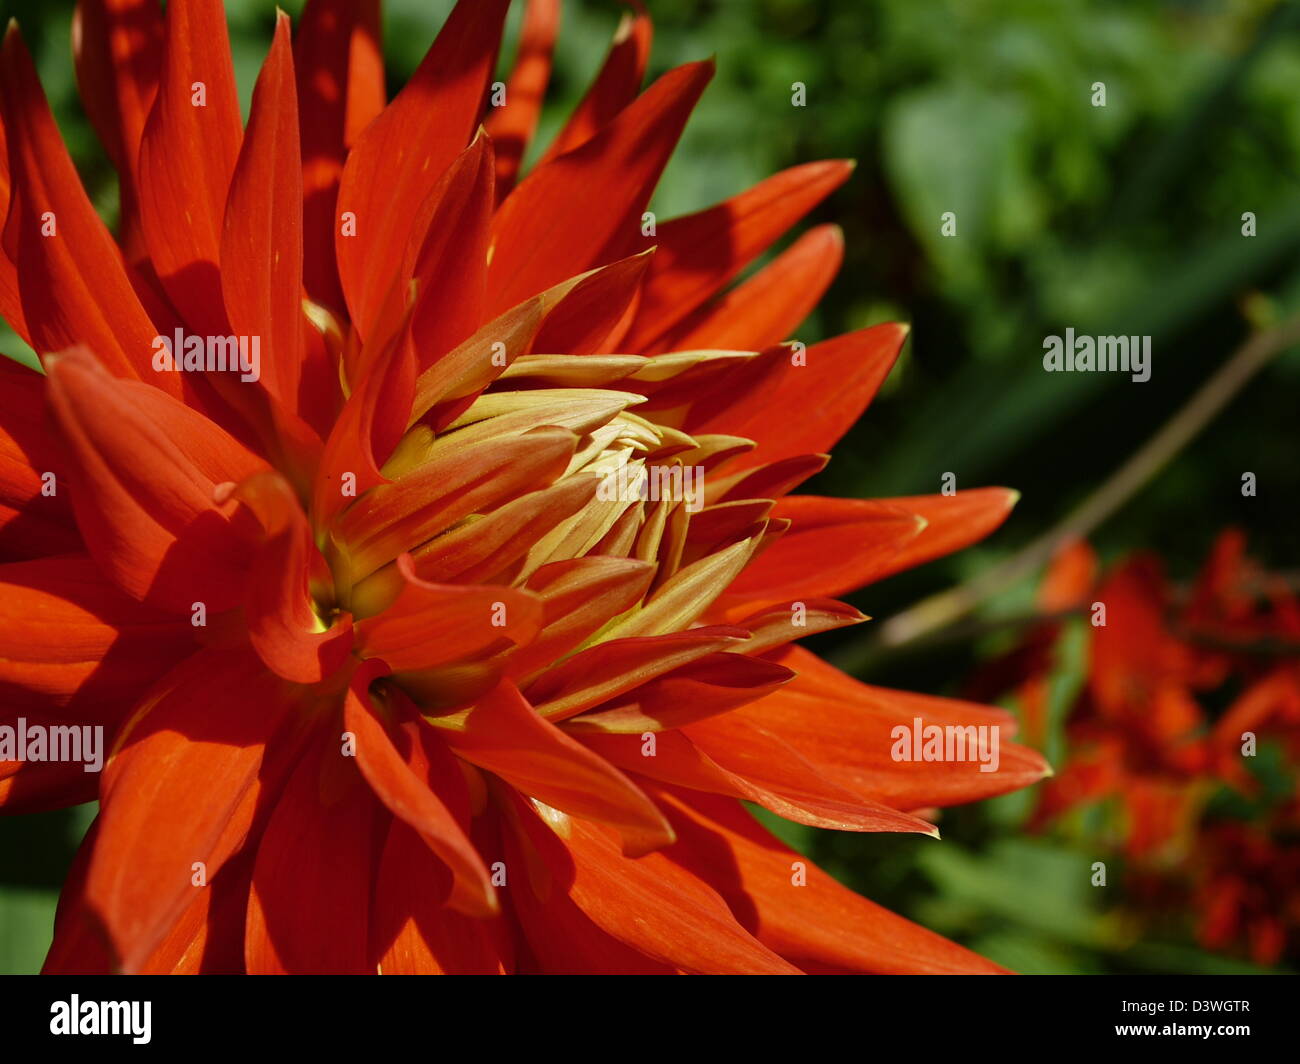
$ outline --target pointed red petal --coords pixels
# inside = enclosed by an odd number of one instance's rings
[[[726,627],[702,627],[685,631],[656,636],[637,636],[600,642],[583,650],[543,673],[528,688],[529,698],[544,716],[560,721],[607,701],[661,675],[724,649],[738,647],[747,634],[742,629]]]
[[[408,752],[405,757],[399,752],[362,682],[369,683],[368,671],[360,670],[347,695],[344,710],[344,727],[356,737],[357,764],[374,792],[394,816],[413,828],[451,872],[452,882],[448,904],[469,916],[488,917],[500,910],[487,868],[463,829],[468,823],[469,804],[460,770],[438,736],[425,727],[407,726],[404,738]],[[458,818],[431,786],[436,779],[443,790],[457,784],[461,791],[463,810]]]
[[[361,379],[333,423],[318,466],[312,501],[313,523],[318,527],[333,517],[354,498],[387,481],[378,468],[389,457],[405,431],[415,388],[416,356],[408,315],[397,326],[393,333],[374,347],[375,351],[360,374]]]
[[[581,736],[583,743],[637,778],[645,777],[692,789],[754,802],[791,821],[834,830],[936,833],[928,822],[900,812],[822,777],[816,767],[801,757],[791,746],[754,728],[738,728],[728,725],[728,734],[709,734],[708,740],[730,760],[725,766],[690,739],[686,728],[657,733],[653,746],[637,735],[588,733]],[[716,719],[725,724],[738,710]]]
[[[1003,970],[977,955],[852,893],[765,831],[734,801],[700,794],[662,791],[680,839],[664,856],[713,885],[727,901],[742,924],[763,943],[794,963],[874,974],[952,974],[997,973]]]
[[[442,905],[437,886],[448,878],[448,872],[417,833],[403,821],[394,818],[380,859],[376,878],[372,946],[381,974],[498,974],[512,970],[502,945],[502,934],[483,919],[465,916]]]
[[[493,144],[482,134],[450,165],[413,224],[414,230],[428,232],[422,245],[412,244],[408,250],[409,268],[404,268],[401,282],[413,277],[416,284],[416,306],[412,326],[421,370],[471,336],[483,322],[486,294],[488,236],[494,199]]]
[[[777,503],[771,516],[793,522],[781,538],[756,557],[730,586],[722,601],[733,608],[740,602],[775,604],[815,597],[836,596],[858,588],[893,570],[890,563],[923,532],[923,523],[915,514],[881,501],[791,495]]]
[[[88,345],[114,375],[141,378],[175,395],[182,387],[174,374],[155,374],[151,368],[152,345],[156,331],[133,288],[120,252],[89,201],[57,129],[16,24],[11,24],[5,37],[0,72],[0,107],[7,137],[12,196],[4,232],[5,253],[21,268],[18,274],[23,320],[38,353],[43,355],[80,343]]]
[[[7,247],[0,246],[0,314],[14,331],[31,347],[32,341],[23,316],[16,266]],[[5,129],[4,108],[0,105],[0,216],[8,217],[11,199],[11,183],[9,169],[9,152]]]
[[[564,722],[564,730],[577,734],[593,731],[632,734],[676,728],[723,713],[762,697],[791,680],[794,674],[783,666],[737,653],[717,653],[676,669],[623,695]]]
[[[823,225],[810,230],[748,280],[697,310],[643,349],[646,354],[677,350],[727,349],[757,352],[788,339],[816,306],[838,271],[843,259],[843,233],[837,225]]]
[[[304,755],[290,775],[257,848],[245,929],[245,962],[249,974],[366,974],[375,971],[369,954],[368,927],[375,852],[389,819],[349,756],[343,755],[339,741],[329,735]]]
[[[682,428],[693,434],[720,433],[756,440],[759,448],[735,462],[735,469],[807,454],[828,453],[865,410],[891,369],[908,334],[904,326],[884,324],[815,344],[800,353],[785,346],[766,350],[756,359],[721,376],[712,389],[700,396]],[[817,410],[817,417],[773,419],[770,412],[777,403],[797,410]]]
[[[539,353],[559,352],[574,355],[593,354],[615,348],[619,342],[615,332],[633,303],[651,259],[649,252],[621,259],[584,277],[558,304],[548,316],[533,342],[532,349]]]
[[[79,0],[73,20],[73,46],[79,91],[87,114],[119,175],[122,243],[132,255],[132,245],[142,244],[138,215],[138,154],[144,127],[156,96],[160,74],[164,24],[161,8],[151,0]]]
[[[493,251],[489,271],[490,313],[497,313],[559,282],[612,258],[620,257],[639,242],[640,216],[691,112],[714,70],[711,61],[684,65],[664,75],[600,133],[579,148],[536,168],[503,203],[493,222]]]
[[[641,247],[658,247],[636,320],[624,344],[626,351],[639,352],[719,291],[731,279],[851,174],[852,164],[843,160],[803,164],[775,175],[727,201],[691,215],[667,221],[657,227],[657,235],[640,239]]]
[[[248,650],[202,651],[173,672],[137,713],[105,770],[99,834],[87,881],[87,899],[99,915],[125,971],[137,970],[187,904],[194,889],[195,862],[203,862],[205,876],[211,878],[240,843],[251,819],[264,745],[291,704],[283,687]]]
[[[87,555],[77,555],[0,565],[0,690],[7,713],[48,713],[55,719],[111,725],[117,724],[141,695],[141,678],[158,674],[195,649],[197,631],[189,623],[137,603],[112,585]]]
[[[706,974],[796,974],[796,970],[746,932],[737,922],[723,901],[710,886],[657,852],[633,861],[620,854],[612,833],[598,825],[571,818],[563,827],[568,831],[561,842],[543,820],[529,809],[517,807],[514,818],[523,837],[538,848],[549,867],[564,869],[562,854],[567,851],[573,872],[553,884],[551,890],[564,891],[598,928],[648,957],[675,969]]]
[[[325,628],[313,608],[313,590],[329,580],[324,561],[313,543],[311,529],[287,481],[277,473],[267,471],[238,484],[219,489],[215,496],[221,503],[232,497],[248,506],[263,527],[264,539],[256,546],[244,609],[249,639],[268,668],[286,679],[303,684],[317,683],[334,672],[345,660],[353,644],[351,617],[345,612],[333,618],[332,626]]]
[[[355,215],[355,235],[349,235],[336,220],[335,235],[339,272],[352,320],[364,338],[383,304],[394,275],[403,262],[409,240],[422,240],[424,232],[412,232],[411,222],[445,170],[468,143],[477,125],[499,44],[508,0],[460,0],[422,63],[401,92],[363,132],[345,164],[338,195],[338,211]]]
[[[220,246],[221,282],[228,319],[235,335],[260,339],[260,375],[266,387],[289,411],[296,411],[304,350],[305,319],[302,310],[303,235],[303,195],[297,107],[287,14],[280,12],[272,45],[254,90],[248,125],[227,198]]]
[[[902,570],[913,568],[965,548],[984,539],[1004,522],[1020,497],[1018,492],[1003,488],[979,488],[956,492],[952,495],[937,495],[888,498],[880,503],[911,513],[926,522],[924,529],[884,566],[883,570],[871,577],[877,580]]]
[[[138,599],[148,599],[188,613],[195,602],[203,602],[211,615],[238,603],[248,563],[244,524],[233,518],[212,499],[216,483],[242,480],[265,467],[258,459],[204,417],[144,383],[112,379],[85,352],[73,352],[51,360],[49,398],[67,457],[65,468],[71,481],[73,507],[90,552],[119,586]]]
[[[523,793],[565,812],[606,823],[617,829],[628,854],[642,854],[663,845],[671,838],[658,811],[622,773],[539,715],[508,680],[484,697],[461,719],[461,728],[443,726],[442,735],[459,756],[502,777]]]
[[[0,389],[5,397],[0,416],[0,555],[11,560],[82,551],[83,547],[73,518],[66,482],[60,486],[57,472],[49,467],[55,461],[55,449],[48,429],[45,401],[47,380],[43,375],[9,359],[0,360]]]
[[[551,70],[552,55],[560,19],[560,0],[529,0],[519,38],[518,51],[513,70],[505,86],[505,104],[489,113],[485,125],[496,147],[496,181],[498,198],[504,196],[514,185],[524,153],[535,132]]]
[[[537,824],[536,811],[511,791],[500,799],[506,809],[501,830],[501,859],[506,868],[516,870],[510,884],[511,913],[522,933],[520,970],[530,974],[674,974],[679,970],[646,955],[598,926],[566,892],[574,880],[573,861],[561,840],[547,827]],[[565,816],[550,809],[545,816],[552,821]]]
[[[625,108],[635,100],[640,90],[648,61],[653,32],[651,21],[638,0],[629,0],[637,10],[635,16],[625,15],[617,29],[611,48],[599,73],[557,137],[539,161],[539,166],[584,144],[604,128]]]
[[[536,595],[524,590],[492,585],[445,585],[429,583],[416,576],[409,554],[400,556],[397,565],[405,583],[397,600],[381,613],[357,624],[358,640],[364,656],[382,658],[393,673],[413,672],[489,656],[505,647],[529,643],[542,623],[542,602]]]
[[[898,811],[873,796],[844,786],[821,771],[818,763],[806,758],[778,732],[766,730],[743,706],[733,712],[689,725],[682,732],[709,758],[726,771],[744,780],[756,793],[755,800],[778,813],[796,821],[843,830],[868,831],[901,831],[937,835],[930,823]],[[800,810],[798,816],[781,808],[786,803]]]
[[[946,806],[986,798],[1033,784],[1051,771],[1038,753],[1009,741],[1014,732],[1014,722],[1005,712],[968,702],[863,685],[799,647],[788,647],[775,656],[775,660],[797,671],[797,677],[781,689],[728,715],[727,719],[741,722],[779,739],[804,756],[822,778],[900,809]],[[919,760],[912,756],[914,724],[919,718],[922,728],[931,725],[975,729],[963,732],[970,756],[964,761]],[[975,759],[982,727],[986,741],[983,749],[997,758]],[[895,757],[902,740],[907,759]]]
[[[221,235],[230,184],[240,150],[243,134],[223,4],[216,0],[192,0],[167,5],[161,80],[156,101],[144,130],[139,156],[140,203],[142,226],[153,266],[172,303],[195,332],[221,335],[227,332],[219,271]]]
[[[345,307],[336,267],[334,240],[338,187],[346,154],[364,127],[382,110],[386,99],[380,46],[380,0],[308,0],[297,26],[294,42],[294,59],[299,107],[304,194],[304,284],[310,299],[341,313]]]

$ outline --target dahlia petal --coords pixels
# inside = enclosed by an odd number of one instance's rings
[[[505,104],[491,111],[485,122],[486,129],[496,146],[496,182],[498,199],[509,192],[516,180],[524,153],[535,132],[551,70],[552,57],[560,19],[560,0],[529,0],[520,33],[517,56],[511,73],[505,85]]]
[[[486,301],[487,251],[494,196],[493,144],[481,131],[468,148],[457,156],[429,195],[413,225],[415,231],[428,233],[421,245],[412,244],[408,250],[409,269],[404,267],[400,282],[413,276],[418,292],[412,327],[421,370],[471,336],[483,322]]]
[[[262,526],[264,538],[255,549],[245,601],[245,614],[249,640],[269,669],[286,679],[301,684],[317,683],[337,670],[353,646],[351,616],[344,612],[334,619],[333,625],[325,629],[312,608],[312,589],[327,580],[324,564],[312,540],[311,529],[287,481],[278,474],[269,471],[217,491],[216,500],[236,499],[250,508]]]
[[[606,634],[607,640],[676,632],[686,628],[707,611],[719,594],[731,584],[753,556],[757,545],[757,538],[748,538],[732,544],[677,571],[652,594],[643,607],[616,624]]]
[[[640,600],[649,586],[655,571],[654,564],[623,558],[589,556],[544,565],[531,574],[524,586],[541,597],[543,608],[543,626],[536,639],[513,656],[507,667],[507,674],[525,684],[539,671],[560,661],[611,620]]]
[[[627,392],[589,388],[530,388],[525,390],[489,392],[479,396],[467,410],[447,426],[447,430],[464,430],[454,439],[454,446],[460,447],[471,441],[477,442],[545,427],[562,427],[582,436],[593,434],[616,418],[618,414],[637,404],[639,397]]]
[[[979,488],[956,492],[952,495],[936,495],[888,498],[880,501],[891,507],[909,512],[926,523],[921,532],[885,563],[882,570],[872,575],[871,580],[878,580],[903,570],[910,569],[963,549],[984,539],[1003,523],[1020,497],[1018,492],[1003,488]]]
[[[473,447],[451,450],[414,472],[372,489],[340,516],[338,537],[345,550],[355,577],[360,578],[393,560],[410,545],[422,543],[467,516],[500,505],[540,485],[547,485],[564,473],[576,444],[576,437],[565,429],[543,428],[512,439],[494,439]]]
[[[584,276],[548,316],[533,342],[533,349],[540,352],[562,351],[570,355],[589,355],[615,348],[619,338],[613,334],[633,303],[652,257],[652,252],[644,252],[620,260]]]
[[[789,820],[811,826],[835,830],[870,831],[902,831],[935,834],[932,825],[829,782],[813,780],[814,769],[789,747],[770,739],[756,757],[773,756],[782,758],[795,774],[806,774],[790,788],[790,768],[779,781],[753,779],[722,766],[692,741],[683,729],[655,733],[653,747],[639,735],[588,732],[580,735],[584,744],[633,776],[753,802]],[[739,760],[755,760],[753,750],[746,750]],[[775,781],[780,791],[768,786]],[[746,737],[743,745],[752,746]]]
[[[373,873],[372,856],[389,818],[355,766],[328,737],[305,754],[292,771],[258,845],[249,897],[245,935],[245,962],[248,974],[367,974],[375,971],[369,952],[368,929]],[[310,891],[301,890],[303,882],[313,885]]]
[[[485,920],[465,916],[442,905],[435,885],[447,878],[447,872],[420,836],[402,820],[394,818],[378,866],[375,889],[372,953],[378,957],[377,967],[381,974],[501,974],[512,970],[501,948],[500,936],[494,934]]]
[[[634,734],[672,729],[724,713],[761,697],[791,680],[795,674],[781,665],[736,653],[716,653],[690,663],[640,686],[631,692],[564,722],[565,730],[578,735],[589,731]]]
[[[824,469],[830,459],[828,454],[808,454],[787,458],[756,466],[748,470],[722,478],[713,478],[705,488],[704,495],[706,501],[711,504],[748,499],[780,499],[805,480]]]
[[[702,753],[725,771],[744,780],[757,803],[796,821],[839,830],[914,832],[938,836],[933,826],[925,820],[900,812],[870,795],[848,788],[820,771],[819,763],[805,758],[798,749],[786,742],[782,734],[765,728],[741,707],[722,717],[714,717],[691,724],[681,730]]]
[[[648,360],[641,356],[631,355],[590,355],[577,360],[566,354],[551,355],[532,354],[517,357],[501,375],[502,380],[529,379],[555,386],[581,389],[602,387],[627,378],[648,364]]]
[[[684,65],[666,74],[584,145],[535,168],[502,204],[493,221],[493,253],[489,269],[490,313],[497,313],[607,258],[622,256],[639,241],[639,218],[694,106],[713,72],[712,61]]]
[[[0,359],[0,386],[6,399],[0,414],[0,550],[5,558],[14,560],[82,551],[66,488],[61,493],[58,475],[49,465],[55,457],[45,413],[46,378],[41,374],[9,359]]]
[[[243,974],[242,931],[251,877],[252,853],[245,847],[226,861],[207,885],[193,889],[193,899],[140,968],[141,975]]]
[[[738,286],[703,306],[643,348],[646,354],[702,348],[761,350],[786,340],[814,309],[839,270],[843,256],[843,232],[837,225],[822,225],[808,231],[770,263]]]
[[[462,826],[468,823],[469,801],[464,797],[462,816],[457,817],[432,787],[435,779],[443,789],[458,784],[463,796],[464,783],[454,761],[439,738],[426,728],[406,728],[407,756],[400,754],[363,685],[354,680],[344,703],[344,727],[356,737],[357,764],[373,791],[395,817],[410,826],[451,872],[452,884],[446,904],[472,917],[488,917],[500,910],[489,872]],[[358,672],[358,680],[367,674]]]
[[[38,762],[0,761],[0,815],[16,815],[66,808],[94,800],[98,797],[99,781],[97,774],[86,772],[83,764],[76,762]]]
[[[576,816],[586,817],[614,827],[623,839],[624,852],[635,856],[665,845],[672,837],[656,808],[623,774],[542,717],[508,680],[503,682],[467,712],[456,727],[441,725],[441,733],[458,756],[505,779],[524,794]]]
[[[554,974],[675,974],[678,969],[653,959],[605,931],[577,906],[568,893],[574,877],[573,860],[559,837],[539,822],[534,808],[512,791],[503,796],[508,824],[501,833],[505,866],[516,871],[509,894],[512,912],[525,939],[521,970],[531,973]],[[564,816],[550,809],[548,819]]]
[[[86,898],[101,920],[123,970],[137,971],[191,900],[197,861],[209,879],[238,847],[251,821],[266,740],[292,705],[281,681],[269,674],[254,655],[238,649],[201,651],[171,673],[137,711],[105,768],[99,831],[86,882]]]
[[[765,549],[729,586],[721,604],[732,608],[728,615],[734,617],[738,604],[763,602],[767,604],[786,603],[806,597],[831,597],[854,590],[898,568],[890,563],[920,535],[925,525],[916,515],[889,502],[793,495],[777,502],[772,515],[793,522],[783,536]]]
[[[477,520],[469,522],[438,537],[413,553],[414,571],[422,579],[437,583],[510,583],[517,573],[517,563],[539,539],[554,527],[580,511],[594,496],[598,484],[595,477],[569,477],[551,486],[510,501]]]
[[[358,643],[364,656],[382,658],[394,674],[415,672],[488,656],[510,645],[526,644],[537,634],[542,622],[542,601],[529,591],[500,586],[435,584],[417,577],[410,555],[401,555],[396,563],[405,583],[396,601],[381,613],[357,624]]]
[[[774,838],[733,801],[706,795],[656,791],[663,796],[680,839],[663,856],[716,887],[743,926],[760,941],[796,965],[814,965],[872,974],[961,974],[996,973],[1004,970],[975,954],[853,893]]]
[[[609,52],[594,81],[553,142],[539,161],[539,166],[584,144],[604,128],[623,110],[637,98],[647,67],[653,32],[651,21],[638,0],[628,0],[636,9],[635,15],[625,13],[617,29]]]
[[[761,653],[811,635],[862,622],[868,619],[855,608],[835,600],[810,598],[765,608],[737,620],[736,625],[750,630],[751,636],[742,652],[752,655]]]
[[[237,974],[243,971],[241,934],[251,867],[243,850],[225,862],[209,884],[189,891],[192,900],[139,969],[140,974]],[[86,871],[97,839],[98,821],[90,826],[76,854],[60,895],[56,914],[53,940],[41,974],[115,975],[121,969],[109,951],[99,919],[85,900]]]
[[[597,927],[641,953],[672,968],[704,974],[797,974],[797,970],[755,939],[738,924],[726,904],[710,886],[657,852],[632,861],[621,855],[611,832],[600,826],[572,818],[562,845],[571,859],[572,880],[555,882],[552,889],[563,890]],[[556,849],[543,834],[552,830],[541,818],[525,809],[515,814],[519,829],[534,846]]]
[[[139,696],[139,677],[165,670],[196,647],[195,630],[189,623],[136,602],[108,581],[91,559],[83,554],[0,565],[0,698],[9,714],[44,714],[54,721],[116,725]]]
[[[1051,772],[1044,759],[1034,751],[1005,740],[1014,734],[1014,721],[1004,712],[958,700],[862,685],[800,647],[788,647],[774,655],[774,660],[795,670],[798,676],[779,690],[728,715],[727,720],[738,727],[754,728],[783,742],[809,762],[817,776],[900,809],[939,807],[987,798],[1033,784]],[[986,771],[993,762],[898,760],[892,756],[898,741],[894,730],[901,727],[911,736],[917,718],[926,726],[997,729],[997,770]],[[965,733],[975,753],[979,731]],[[726,764],[714,746],[703,748]]]
[[[303,192],[298,119],[288,15],[280,11],[273,42],[254,89],[248,124],[229,188],[220,241],[220,279],[227,316],[235,335],[260,338],[265,357],[260,360],[261,383],[289,410],[297,411],[299,382],[305,350],[302,305],[303,246]]]
[[[480,328],[475,334],[421,372],[416,381],[416,391],[410,417],[412,424],[424,417],[437,404],[463,400],[486,387],[498,372],[527,349],[544,319],[546,308],[545,297],[537,296],[507,311]]]
[[[161,77],[154,106],[144,129],[139,156],[140,209],[142,226],[152,265],[172,304],[195,332],[217,335],[228,334],[219,269],[222,231],[230,186],[240,152],[243,133],[223,4],[216,0],[190,0],[166,6]],[[203,106],[195,106],[196,92],[203,92]]]
[[[74,352],[49,360],[49,399],[66,453],[68,474],[74,485],[73,508],[90,553],[116,583],[134,597],[188,612],[199,601],[213,614],[235,605],[239,599],[248,562],[240,530],[246,526],[214,504],[213,493],[217,482],[241,481],[264,467],[258,459],[206,418],[146,384],[108,377],[85,352]]]
[[[59,897],[54,920],[53,939],[42,969],[42,974],[111,974],[115,969],[115,962],[103,933],[101,922],[86,904],[84,896],[85,880],[98,834],[99,822],[97,817],[92,821],[75,853]]]
[[[31,347],[32,343],[23,315],[16,265],[10,256],[8,249],[0,241],[0,315],[21,338]],[[11,199],[11,184],[9,170],[9,152],[5,129],[4,108],[0,106],[0,216],[8,217]]]
[[[336,221],[334,230],[339,273],[352,321],[367,340],[366,329],[382,306],[394,275],[405,259],[408,241],[425,237],[423,231],[412,232],[411,221],[446,169],[469,142],[478,122],[499,45],[508,0],[459,0],[421,64],[401,92],[362,133],[345,163],[338,194],[338,210],[355,217],[354,235]]]
[[[566,719],[618,696],[648,681],[689,663],[725,649],[738,647],[746,635],[743,629],[719,626],[698,628],[661,635],[611,639],[587,648],[542,673],[528,688],[528,695],[540,714],[556,722]]]
[[[691,516],[685,530],[685,541],[708,554],[719,545],[734,543],[756,528],[764,528],[763,523],[775,504],[772,499],[741,499],[705,506]],[[657,553],[658,543],[650,545]],[[658,510],[663,511],[663,499]]]
[[[624,342],[624,350],[639,353],[705,302],[852,173],[853,163],[840,160],[805,164],[780,172],[741,194],[711,208],[660,224],[654,238],[643,238],[640,245],[657,247],[636,320]]]
[[[755,360],[719,376],[710,387],[701,390],[682,428],[691,433],[726,433],[756,440],[758,448],[735,464],[740,467],[809,454],[828,453],[860,416],[891,369],[907,336],[907,327],[886,323],[810,346],[801,356],[785,346],[766,350]],[[790,409],[817,413],[813,415],[773,419],[770,412],[778,405]]]
[[[346,154],[369,122],[382,111],[385,101],[384,73],[380,51],[380,0],[309,0],[297,25],[294,42],[294,65],[297,83],[304,190],[304,240],[303,281],[309,298],[338,312],[346,309],[336,267],[334,235],[338,189]]]
[[[160,74],[164,23],[161,8],[151,0],[79,0],[73,19],[73,49],[80,96],[92,125],[119,175],[121,211],[121,242],[130,255],[143,250],[138,217],[138,154],[143,131],[157,92]]]
[[[378,468],[392,453],[406,427],[406,414],[412,402],[416,367],[416,355],[412,341],[409,316],[405,316],[388,339],[377,347],[358,385],[340,411],[324,444],[312,495],[312,520],[318,527],[339,512],[353,496],[344,493],[346,487],[359,496],[387,480]]]
[[[421,420],[437,404],[446,404],[472,396],[486,387],[531,347],[544,322],[577,290],[589,294],[602,292],[609,298],[616,298],[621,283],[635,266],[634,262],[622,260],[571,277],[499,314],[457,347],[437,360],[418,376],[410,423]],[[440,429],[455,419],[466,407],[454,407],[450,416],[434,419],[434,427]],[[607,273],[614,275],[615,281],[609,288],[588,286]],[[582,302],[591,310],[590,301],[583,297]]]
[[[16,23],[11,23],[4,40],[0,74],[0,106],[8,144],[11,196],[3,243],[9,259],[22,267],[18,277],[23,322],[36,349],[42,355],[77,344],[87,344],[115,375],[144,379],[175,395],[182,389],[174,374],[153,374],[150,354],[156,331],[133,288],[118,247],[90,203],[58,131]]]

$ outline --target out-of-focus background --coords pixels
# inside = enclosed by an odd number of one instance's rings
[[[910,321],[914,333],[879,397],[808,491],[858,497],[937,493],[946,472],[962,487],[1012,485],[1024,496],[1004,527],[980,546],[869,588],[850,599],[878,622],[818,639],[815,647],[871,683],[956,695],[1029,632],[1040,568],[998,589],[956,628],[885,648],[870,630],[900,611],[1013,555],[1099,488],[1247,338],[1300,309],[1300,4],[1268,0],[648,0],[657,27],[651,75],[680,62],[715,54],[717,71],[652,204],[660,219],[710,205],[791,164],[836,156],[859,160],[854,177],[809,219],[843,226],[848,251],[842,273],[798,338],[808,343],[883,320]],[[1203,918],[1227,886],[1196,894],[1176,885],[1203,856],[1196,831],[1164,848],[1157,869],[1123,850],[1124,796],[1057,823],[1030,822],[1037,798],[1029,792],[942,813],[942,838],[834,834],[778,823],[778,833],[857,890],[1022,972],[1224,972],[1293,969],[1300,957],[1300,882],[1241,904],[1237,927],[1208,944]],[[1089,538],[1108,569],[1137,550],[1156,553],[1176,586],[1191,580],[1223,527],[1240,527],[1262,569],[1297,577],[1299,350],[1284,351],[1187,446]],[[0,972],[36,971],[47,947],[58,886],[93,810],[0,820]],[[69,46],[70,0],[2,0],[0,11],[18,18],[78,167],[106,219],[115,217],[116,181],[77,100]],[[621,11],[615,0],[567,0],[540,144],[545,144],[598,69]],[[1042,339],[1069,328],[1088,335],[1150,335],[1154,354],[1151,381],[1133,384],[1125,374],[1045,374]],[[1090,666],[1083,616],[1068,619],[1040,667],[1047,703],[1042,745],[1058,766],[1070,758],[1066,725]],[[410,75],[450,7],[450,0],[387,0],[384,31],[392,92]],[[244,106],[270,39],[275,6],[267,0],[226,0]],[[1296,795],[1295,763],[1266,757],[1268,795]],[[1261,805],[1227,797],[1211,808],[1249,829],[1264,817]],[[1298,839],[1281,833],[1261,860],[1294,860]],[[1207,728],[1224,710],[1220,691],[1204,702]],[[22,357],[21,344],[0,325],[0,350]],[[1176,884],[1152,906],[1151,876]],[[503,60],[508,62],[522,5],[516,4]],[[1095,861],[1107,863],[1107,886],[1092,885]],[[943,213],[956,213],[956,235],[941,234]],[[1257,494],[1242,495],[1242,473],[1255,473]],[[806,86],[806,106],[791,106],[794,82]],[[1294,644],[1269,651],[1283,668]],[[817,417],[816,411],[785,410],[773,417]],[[1244,213],[1254,215],[1255,236],[1243,235]],[[1263,931],[1243,914],[1264,912]],[[295,18],[302,0],[280,0]]]

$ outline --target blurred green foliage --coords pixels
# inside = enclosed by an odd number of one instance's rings
[[[872,587],[853,601],[881,618],[1002,558],[1060,518],[1161,425],[1249,332],[1242,303],[1261,292],[1281,314],[1300,307],[1300,5],[1266,0],[648,0],[657,26],[651,73],[712,53],[719,69],[652,204],[661,218],[715,203],[783,167],[827,156],[858,159],[855,177],[810,219],[842,224],[848,246],[842,275],[799,337],[808,342],[891,318],[911,321],[914,334],[883,392],[810,490],[848,496],[933,493],[950,470],[962,488],[1001,482],[1024,493],[1013,519],[984,545]],[[1122,918],[1122,874],[1106,892],[1088,886],[1089,853],[1019,832],[1029,799],[1017,795],[944,813],[944,843],[913,837],[831,834],[779,822],[775,830],[857,889],[1023,972],[1238,971],[1249,966],[1197,952],[1183,940],[1147,941]],[[1285,354],[1094,540],[1106,559],[1139,548],[1159,550],[1177,577],[1189,575],[1222,525],[1247,528],[1253,553],[1278,569],[1296,560],[1296,405],[1300,353]],[[48,940],[55,892],[90,812],[0,820],[0,972],[35,970]],[[77,101],[68,44],[70,0],[2,0],[0,10],[19,19],[76,162],[105,218],[115,214],[116,182]],[[567,0],[541,144],[556,130],[599,66],[621,9],[614,0]],[[1041,340],[1070,326],[1080,333],[1153,336],[1154,376],[1142,385],[1116,374],[1043,374]],[[933,692],[949,691],[991,645],[986,638],[873,662],[870,680]],[[392,92],[411,74],[450,6],[449,0],[387,0],[384,31]],[[236,68],[245,104],[270,39],[275,5],[265,0],[227,0]],[[862,629],[815,640],[831,657],[856,658]],[[1064,653],[1053,704],[1066,706],[1083,666]],[[986,606],[989,617],[1025,607],[1032,586],[1025,581]],[[1240,474],[1257,473],[1259,496],[1240,496]],[[17,338],[0,330],[0,350],[22,356]],[[957,236],[941,236],[941,214],[957,214]],[[1257,215],[1258,236],[1241,236],[1244,211]],[[805,83],[807,106],[791,106],[792,83]],[[1106,106],[1093,107],[1094,83],[1105,83]]]

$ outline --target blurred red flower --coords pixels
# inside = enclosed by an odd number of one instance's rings
[[[1085,614],[1088,650],[1086,682],[1065,713],[1066,756],[1056,777],[1041,788],[1031,826],[1041,831],[1075,811],[1114,802],[1109,836],[1092,835],[1096,843],[1117,842],[1129,861],[1132,893],[1152,915],[1179,906],[1193,917],[1202,945],[1219,950],[1240,947],[1261,964],[1274,964],[1300,935],[1300,833],[1296,817],[1300,789],[1300,610],[1294,590],[1282,576],[1267,572],[1246,556],[1244,535],[1233,529],[1220,534],[1200,575],[1188,590],[1168,582],[1157,557],[1131,557],[1099,578],[1097,560],[1086,543],[1071,543],[1054,558],[1039,592],[1039,606],[1046,615]],[[983,670],[967,687],[968,695],[989,699],[1013,691],[1027,719],[1031,742],[1047,744],[1048,696],[1064,620],[1054,619],[1029,631],[1019,645]],[[1290,781],[1271,794],[1249,767],[1265,743],[1280,749]],[[1253,805],[1245,815],[1226,816],[1223,799],[1233,793]]]

